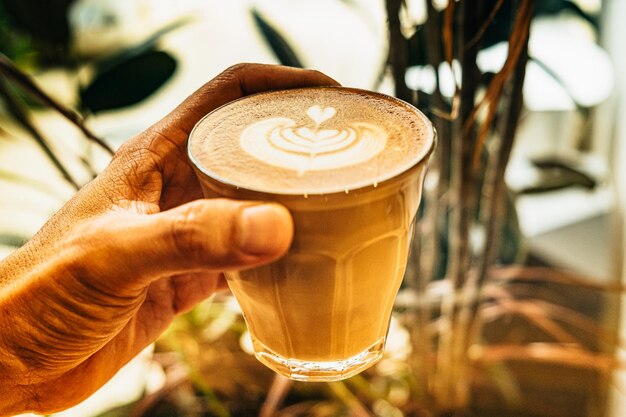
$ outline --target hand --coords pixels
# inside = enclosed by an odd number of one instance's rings
[[[224,285],[219,271],[246,268],[275,260],[289,248],[293,228],[290,215],[283,206],[218,199],[202,199],[201,190],[187,159],[186,142],[190,130],[202,116],[219,106],[242,96],[262,91],[316,85],[335,85],[335,81],[318,72],[266,65],[241,64],[230,68],[205,85],[165,118],[127,143],[116,153],[108,167],[55,214],[30,242],[0,263],[0,415],[30,412],[48,413],[67,408],[86,398],[113,376],[120,368],[159,336],[176,316],[187,311]]]

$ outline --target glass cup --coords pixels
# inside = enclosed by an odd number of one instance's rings
[[[264,192],[231,184],[208,171],[198,160],[191,145],[189,154],[206,198],[223,197],[244,200],[272,201],[286,206],[294,219],[294,238],[288,254],[273,263],[247,270],[226,272],[227,281],[241,308],[252,339],[256,357],[274,371],[292,379],[308,381],[333,381],[350,377],[371,366],[382,357],[394,301],[404,275],[428,158],[435,146],[435,133],[432,126],[418,110],[411,107],[427,131],[426,151],[421,158],[403,172],[381,182],[339,192],[303,194]],[[377,98],[391,101],[405,107],[409,105],[396,99],[375,93],[367,93]],[[198,125],[210,122],[214,112],[206,116]],[[190,135],[190,145],[198,133],[195,128]]]

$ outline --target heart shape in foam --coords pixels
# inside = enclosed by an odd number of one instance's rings
[[[365,122],[355,121],[334,129],[319,129],[321,124],[337,114],[336,108],[313,105],[307,109],[306,114],[316,123],[315,127],[299,125],[295,120],[287,117],[274,117],[257,121],[244,129],[240,139],[241,147],[253,157],[267,164],[283,168],[296,170],[300,176],[309,171],[313,171],[340,168],[364,162],[374,157],[384,150],[387,142],[387,132],[378,126]]]
[[[307,115],[318,125],[331,118],[336,114],[336,109],[333,107],[326,107],[322,109],[322,107],[318,105],[314,105],[307,110]]]

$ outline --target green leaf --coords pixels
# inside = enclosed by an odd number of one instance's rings
[[[551,15],[555,15],[565,11],[572,13],[590,24],[597,30],[599,29],[599,21],[598,17],[590,15],[580,8],[580,6],[573,1],[569,0],[543,0],[535,3],[535,9],[534,16]]]
[[[98,73],[104,72],[146,52],[156,50],[157,43],[166,35],[184,26],[192,21],[190,18],[181,18],[161,28],[153,33],[146,39],[137,44],[113,51],[105,56],[97,56],[92,58],[88,58],[82,62],[94,65]]]
[[[74,0],[48,0],[44,1],[36,0],[0,0],[2,8],[12,19],[16,25],[38,40],[65,47],[69,44],[70,32],[68,20],[68,11]]]
[[[147,50],[139,54],[102,70],[98,73],[93,81],[80,94],[82,105],[93,112],[122,108],[138,103],[150,96],[171,78],[177,68],[177,61],[165,51]]]
[[[5,246],[17,248],[22,246],[28,241],[28,237],[7,233],[0,233],[0,246]]]
[[[258,28],[270,46],[278,60],[282,65],[300,68],[304,67],[294,50],[280,33],[266,21],[256,9],[252,9],[251,13]]]

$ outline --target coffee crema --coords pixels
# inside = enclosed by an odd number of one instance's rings
[[[363,90],[329,87],[317,87],[263,93],[230,103],[212,112],[199,122],[190,136],[189,153],[192,160],[208,175],[235,186],[257,191],[285,194],[321,194],[351,190],[382,182],[404,171],[422,160],[432,147],[434,137],[431,124],[418,110],[406,103],[391,97]]]

